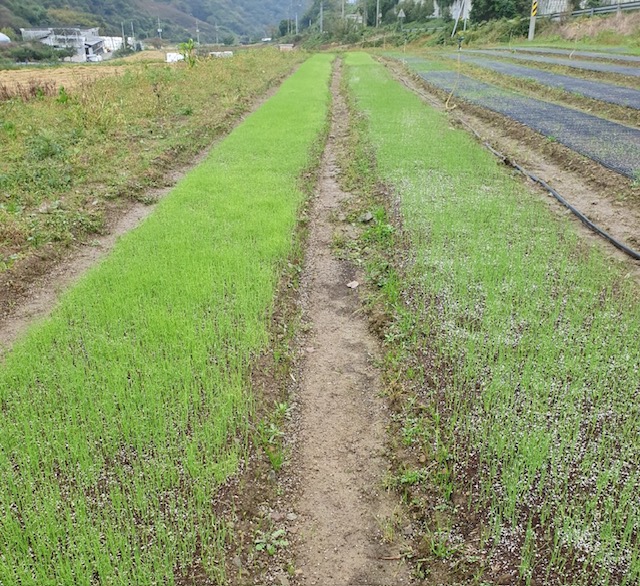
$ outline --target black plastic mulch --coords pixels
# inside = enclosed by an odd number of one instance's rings
[[[464,100],[504,115],[528,126],[551,140],[561,143],[575,151],[611,169],[636,180],[640,172],[640,130],[612,122],[566,107],[523,96],[473,79],[467,76],[447,71],[420,72],[421,77],[427,82]]]
[[[589,58],[605,60],[621,61],[639,63],[640,65],[640,56],[626,54],[615,52],[603,52],[577,51],[566,49],[536,47],[513,47],[514,50],[518,52],[533,53],[539,53],[575,56],[581,58]]]
[[[518,53],[490,50],[465,50],[464,53],[470,53],[488,55],[504,58],[564,66],[584,70],[611,73],[634,77],[640,77],[640,67],[635,67],[605,63],[600,63],[593,61],[579,61],[571,59],[567,59],[548,57],[537,55],[526,55]]]
[[[521,78],[534,80],[547,86],[562,89],[566,91],[605,102],[629,107],[640,110],[640,91],[634,89],[601,82],[591,81],[553,73],[533,68],[497,61],[460,55],[461,59],[471,64],[503,74]]]

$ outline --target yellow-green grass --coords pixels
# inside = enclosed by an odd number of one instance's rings
[[[490,579],[492,572],[517,569],[517,581],[550,584],[635,584],[640,578],[640,546],[637,541],[640,524],[640,402],[640,307],[636,282],[618,265],[584,240],[567,220],[556,217],[541,200],[511,176],[464,132],[451,128],[446,118],[392,80],[383,67],[365,54],[348,54],[349,82],[358,107],[367,115],[369,138],[375,149],[380,178],[392,186],[399,199],[411,253],[401,292],[393,279],[377,279],[395,305],[396,319],[387,334],[390,346],[389,363],[402,372],[414,395],[405,403],[401,442],[434,460],[434,464],[409,472],[413,481],[436,486],[453,513],[477,512],[482,526],[470,536],[451,526],[437,528],[439,556],[464,551],[460,541],[469,538],[468,551],[481,551],[473,563]],[[461,510],[452,505],[465,501]]]
[[[304,198],[299,182],[313,146],[325,131],[331,56],[321,55],[306,61],[275,95],[222,142],[199,167],[186,176],[141,227],[120,240],[111,255],[65,295],[51,317],[35,327],[7,355],[0,374],[0,584],[104,584],[172,584],[178,578],[194,574],[225,583],[221,549],[226,530],[213,513],[212,503],[221,482],[234,472],[245,453],[253,401],[249,377],[252,360],[268,347],[268,325],[280,269],[291,249],[298,210]]]
[[[165,185],[165,174],[172,168],[185,164],[218,137],[270,87],[303,59],[301,54],[284,54],[270,50],[241,52],[232,58],[201,61],[193,69],[181,64],[129,64],[111,68],[113,74],[93,80],[72,78],[73,68],[45,69],[33,72],[34,84],[57,84],[57,94],[28,101],[16,99],[0,102],[0,272],[36,249],[52,242],[65,244],[103,229],[106,212],[121,199],[145,199],[150,188]]]

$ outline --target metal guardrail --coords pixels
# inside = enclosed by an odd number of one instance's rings
[[[615,12],[619,10],[636,10],[640,9],[640,1],[635,1],[633,2],[622,2],[615,4],[591,8],[577,10],[570,12],[562,12],[539,14],[540,17],[559,18],[565,16],[579,16],[587,15],[592,16],[596,14],[603,14]]]

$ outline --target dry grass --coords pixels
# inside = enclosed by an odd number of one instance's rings
[[[606,17],[572,19],[571,21],[559,25],[557,32],[561,37],[572,41],[581,40],[592,37],[597,37],[603,34],[614,33],[618,37],[632,36],[640,33],[640,12],[635,12],[631,13],[621,13]]]
[[[129,63],[143,62],[154,61],[165,61],[166,53],[170,51],[176,52],[178,50],[175,48],[168,48],[161,50],[147,50],[135,53],[119,60]]]
[[[100,65],[76,65],[74,66],[40,67],[36,69],[0,70],[0,86],[13,89],[20,86],[24,87],[52,85],[59,87],[63,86],[68,90],[89,81],[116,74],[122,71],[120,67]]]
[[[26,101],[39,97],[46,96],[54,96],[58,92],[58,88],[55,82],[51,81],[41,81],[31,79],[26,84],[18,83],[11,85],[7,85],[0,83],[0,102],[16,98]]]

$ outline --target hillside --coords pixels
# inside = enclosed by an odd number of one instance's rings
[[[132,23],[139,38],[156,37],[159,18],[163,37],[172,40],[182,40],[196,36],[196,19],[202,42],[215,42],[231,35],[247,41],[270,34],[272,28],[288,15],[291,0],[0,0],[0,28],[11,28],[17,31],[21,27],[68,26],[100,26],[102,34],[120,34],[123,22],[129,31]],[[307,4],[301,0],[299,4]]]

